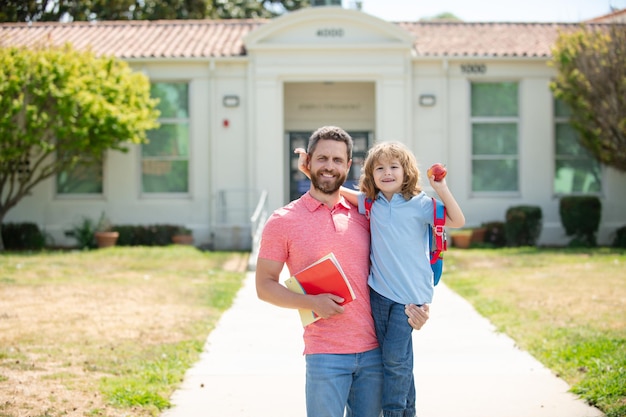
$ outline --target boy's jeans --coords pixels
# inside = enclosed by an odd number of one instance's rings
[[[372,312],[374,319],[378,341],[382,351],[384,374],[384,385],[382,397],[383,417],[415,417],[415,405],[416,398],[413,369],[412,327],[408,323],[404,305],[397,303],[382,296],[370,288],[370,296]]]
[[[381,412],[382,379],[383,379],[380,349],[354,354],[306,354],[306,397],[307,417],[344,417],[344,408],[346,417],[379,417]]]

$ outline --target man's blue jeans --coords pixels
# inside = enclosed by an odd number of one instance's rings
[[[372,312],[374,319],[378,341],[382,351],[384,379],[382,401],[383,417],[415,417],[415,406],[416,397],[414,380],[413,367],[412,327],[408,323],[408,318],[404,311],[405,306],[380,295],[370,288],[370,296]]]
[[[306,397],[307,417],[344,417],[344,409],[346,417],[379,417],[381,413],[381,399],[383,375],[380,348],[365,352],[353,354],[306,354]]]

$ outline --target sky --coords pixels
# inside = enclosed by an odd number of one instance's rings
[[[626,9],[626,0],[362,0],[362,11],[388,21],[415,21],[423,18],[432,17],[448,11],[465,22],[577,22],[589,19],[609,13],[611,6],[618,9]],[[343,0],[344,7],[348,7],[354,0]]]

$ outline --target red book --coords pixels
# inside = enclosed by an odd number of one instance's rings
[[[285,286],[292,291],[297,293],[314,295],[328,293],[340,296],[344,299],[343,305],[354,300],[356,296],[339,263],[333,253],[330,253],[296,274],[285,281]],[[299,311],[303,327],[320,319],[313,311],[300,309]]]

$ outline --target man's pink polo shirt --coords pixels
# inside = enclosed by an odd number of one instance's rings
[[[352,302],[344,305],[344,313],[328,319],[322,319],[304,328],[305,354],[328,353],[336,354],[364,352],[378,347],[370,306],[369,289],[367,283],[369,271],[369,224],[366,218],[358,213],[358,209],[343,199],[331,209],[315,199],[308,192],[299,199],[274,212],[265,225],[260,246],[259,258],[286,263],[291,275],[300,271],[315,261],[331,252],[335,254],[354,290],[357,298]],[[294,321],[300,318],[294,309]]]

